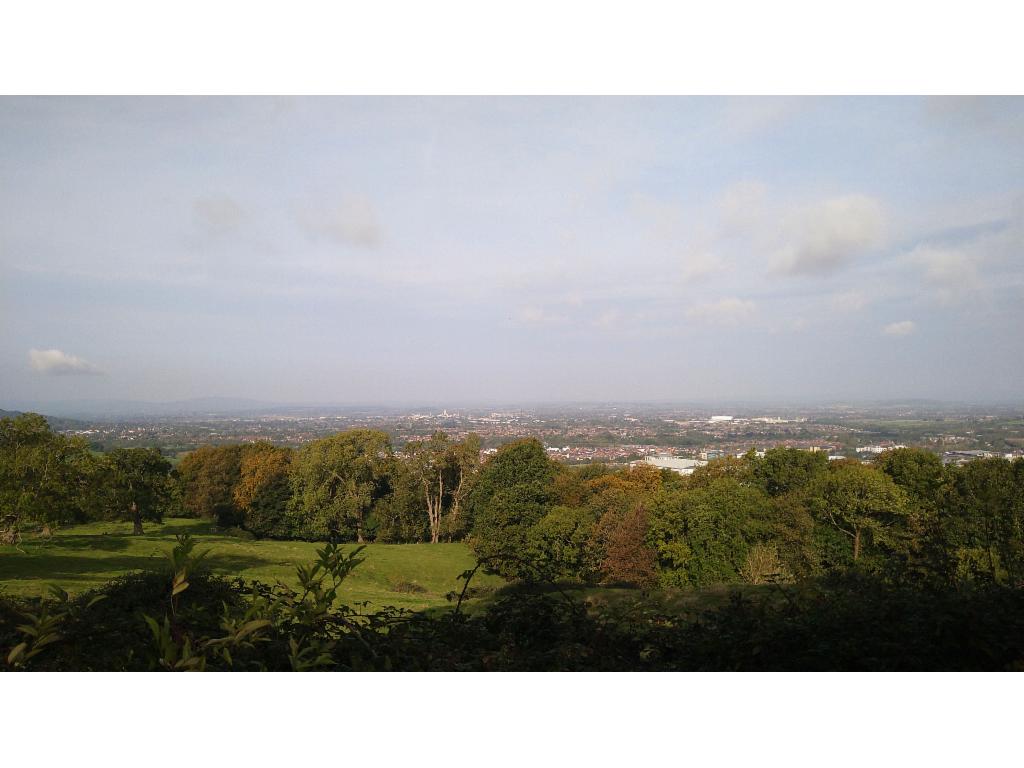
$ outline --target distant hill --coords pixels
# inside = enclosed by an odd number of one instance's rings
[[[108,418],[212,415],[263,412],[281,407],[273,403],[247,399],[219,397],[212,397],[168,402],[157,402],[122,400],[89,400],[57,401],[37,404],[37,412],[45,412],[61,418],[103,419]]]
[[[75,429],[85,428],[86,423],[78,420],[44,414],[42,414],[52,429],[57,431]],[[20,411],[0,409],[0,419],[7,418],[14,418],[27,412],[35,412],[33,411]]]

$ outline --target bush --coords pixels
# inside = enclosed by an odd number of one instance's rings
[[[655,604],[596,606],[576,598],[570,588],[528,582],[500,591],[484,609],[467,616],[458,605],[449,611],[415,615],[389,608],[366,614],[338,602],[340,585],[360,560],[358,551],[346,554],[332,544],[322,548],[315,563],[297,568],[300,590],[225,580],[195,571],[200,562],[187,541],[180,541],[164,570],[127,575],[73,601],[56,589],[54,599],[29,601],[0,598],[0,633],[5,655],[16,668],[44,670],[485,670],[1024,670],[1024,591],[990,583],[940,589],[891,582],[874,575],[854,571],[790,587],[775,586],[747,595],[733,593],[726,604],[691,615],[663,610]]]

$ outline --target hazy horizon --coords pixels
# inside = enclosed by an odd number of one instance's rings
[[[576,411],[594,414],[608,409],[630,411],[638,414],[663,411],[690,411],[742,416],[805,413],[851,409],[883,414],[895,408],[900,412],[960,412],[964,409],[989,413],[1014,412],[1024,407],[1024,401],[963,401],[917,398],[866,400],[799,400],[735,399],[558,401],[470,400],[417,400],[382,402],[265,401],[226,397],[207,397],[168,401],[90,399],[57,401],[24,401],[0,402],[0,412],[35,412],[56,418],[107,420],[212,416],[243,416],[262,417],[305,412],[309,415],[327,415],[353,412],[395,415],[450,410],[453,414],[489,411],[521,411],[529,413],[570,412]]]
[[[809,403],[920,400],[986,404],[1020,403],[1024,374],[1024,102],[1021,98],[0,98],[0,405],[91,400],[165,403],[214,396],[293,404],[534,403]]]

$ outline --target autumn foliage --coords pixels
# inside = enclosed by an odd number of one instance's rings
[[[639,505],[621,515],[609,515],[603,518],[598,528],[598,535],[603,541],[604,557],[601,564],[602,575],[607,581],[628,583],[643,586],[653,585],[657,580],[657,567],[656,552],[645,542],[648,526],[648,517],[644,505]]]

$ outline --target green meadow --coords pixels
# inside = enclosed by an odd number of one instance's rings
[[[166,519],[163,524],[147,523],[145,536],[131,536],[131,524],[116,522],[93,523],[60,529],[49,539],[27,538],[17,547],[0,545],[0,592],[18,596],[42,596],[48,584],[56,584],[74,595],[91,589],[123,573],[158,566],[175,543],[176,534],[191,533],[199,543],[198,550],[211,550],[206,562],[214,573],[270,583],[281,581],[295,586],[295,565],[313,561],[321,544],[295,541],[249,540],[226,535],[213,529],[210,523],[194,519]],[[344,583],[342,597],[350,603],[368,601],[377,606],[390,605],[403,608],[421,609],[447,605],[447,593],[463,588],[459,575],[476,564],[472,554],[464,543],[436,544],[368,544],[363,553],[364,560]],[[501,578],[477,572],[472,587],[496,587],[505,583]]]

